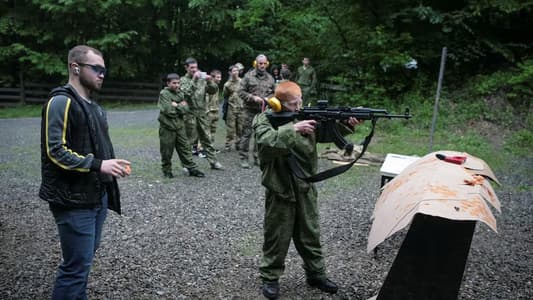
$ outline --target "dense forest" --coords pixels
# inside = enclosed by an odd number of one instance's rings
[[[64,81],[66,73],[66,52],[75,44],[87,44],[102,50],[109,68],[108,80],[158,81],[162,74],[174,71],[183,74],[182,62],[189,56],[197,58],[204,69],[218,68],[224,70],[231,64],[239,61],[249,67],[256,54],[265,53],[273,64],[288,63],[295,70],[304,56],[310,58],[318,73],[320,81],[341,84],[348,89],[342,96],[345,102],[386,103],[400,102],[421,92],[429,102],[434,94],[442,47],[447,47],[448,51],[445,79],[447,90],[458,90],[466,86],[477,95],[503,94],[512,105],[527,106],[533,93],[533,13],[533,0],[452,0],[448,1],[426,0],[358,0],[352,1],[330,0],[120,0],[94,1],[69,0],[5,0],[0,2],[0,86],[15,86],[22,78],[34,81]]]

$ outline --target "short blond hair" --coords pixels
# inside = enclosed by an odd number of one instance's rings
[[[68,63],[70,64],[76,62],[82,63],[86,62],[87,54],[89,51],[101,57],[103,57],[102,53],[98,50],[92,47],[85,45],[79,45],[74,47],[69,51],[68,56]]]

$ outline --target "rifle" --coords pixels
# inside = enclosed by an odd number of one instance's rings
[[[353,117],[359,120],[370,120],[372,125],[370,133],[365,138],[362,144],[363,146],[361,153],[349,164],[330,169],[314,175],[306,177],[294,157],[289,156],[289,164],[294,175],[308,182],[317,182],[342,173],[349,169],[365,152],[373,136],[376,123],[378,119],[411,119],[409,109],[405,110],[404,114],[390,114],[384,109],[376,109],[360,107],[330,107],[327,100],[319,100],[316,107],[305,107],[298,111],[279,111],[281,106],[274,102],[278,99],[269,99],[268,103],[273,109],[273,111],[267,111],[266,115],[273,127],[275,128],[296,120],[317,120],[317,125],[315,129],[317,140],[324,143],[333,142],[340,149],[344,149],[347,155],[351,155],[353,151],[354,145],[346,140],[343,135],[339,132],[337,120],[346,120]]]

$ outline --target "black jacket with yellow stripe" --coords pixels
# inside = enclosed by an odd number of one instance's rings
[[[104,175],[99,172],[103,160],[114,158],[114,152],[109,137],[105,113],[98,104],[83,100],[69,84],[55,89],[49,94],[49,100],[43,105],[41,125],[41,171],[42,179],[39,196],[50,203],[55,207],[68,208],[93,208],[101,206],[101,198],[104,192],[108,192],[109,209],[113,210],[120,214],[120,196],[116,179],[110,176]],[[95,119],[95,111],[102,119]]]

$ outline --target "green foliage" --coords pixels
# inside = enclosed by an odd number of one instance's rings
[[[414,88],[428,88],[420,83],[434,81],[441,47],[449,46],[448,81],[461,83],[466,76],[485,72],[496,64],[513,63],[525,71],[514,80],[526,82],[531,63],[524,59],[531,51],[532,43],[526,38],[532,25],[531,12],[533,5],[530,1],[476,0],[465,2],[442,3],[437,1],[380,1],[303,0],[293,1],[271,0],[240,0],[220,1],[193,0],[181,1],[157,0],[119,0],[97,1],[65,0],[25,0],[0,4],[3,14],[0,20],[0,67],[15,79],[18,71],[45,78],[50,74],[65,76],[64,58],[68,49],[77,44],[88,44],[101,48],[110,64],[110,76],[119,80],[154,78],[163,72],[180,70],[180,64],[187,56],[194,56],[207,66],[222,68],[237,61],[248,62],[260,52],[265,52],[275,63],[286,62],[293,66],[299,64],[302,56],[311,57],[322,80],[346,82],[349,90],[359,97],[352,102],[365,101],[378,104],[397,101],[399,95],[409,92]],[[529,90],[509,79],[514,88],[509,97],[518,97]],[[418,70],[406,70],[404,64],[414,58],[419,62]]]
[[[532,144],[533,146],[533,131],[530,129],[533,127],[529,127],[529,129],[523,129],[513,133],[511,135],[505,142],[505,149],[509,152],[513,154],[524,156],[532,156],[531,149]]]
[[[523,62],[517,64],[515,68],[501,70],[488,75],[480,75],[474,83],[473,90],[480,95],[485,96],[501,92],[505,93],[506,97],[514,104],[519,105],[530,100],[533,95],[533,59],[528,59]]]

